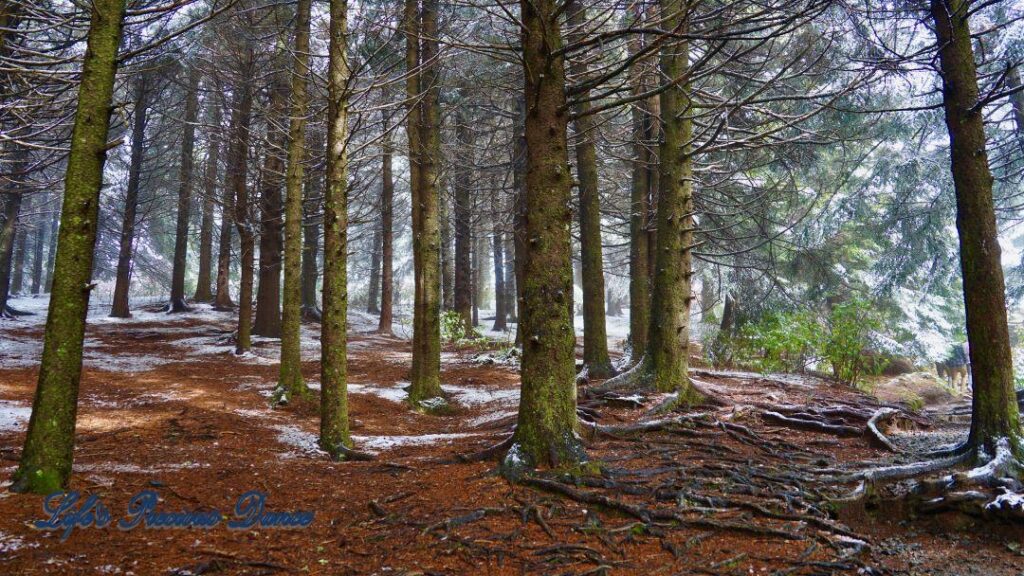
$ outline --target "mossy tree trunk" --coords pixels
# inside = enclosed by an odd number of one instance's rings
[[[227,147],[228,164],[225,169],[224,180],[221,197],[221,218],[218,243],[217,271],[214,304],[215,309],[222,310],[231,310],[235,306],[231,298],[230,289],[231,255],[234,220],[234,191],[232,186],[231,143],[230,136],[232,128],[229,127],[229,136]]]
[[[608,353],[605,308],[605,288],[602,246],[599,182],[595,140],[597,128],[594,118],[590,113],[590,90],[584,90],[575,96],[579,100],[572,106],[576,118],[574,122],[576,134],[575,152],[578,183],[582,300],[584,335],[583,347],[584,373],[593,378],[607,378],[615,373]],[[570,30],[570,42],[583,41],[587,19],[586,7],[580,2],[573,2],[569,10],[568,23]],[[583,53],[570,62],[570,72],[577,78],[586,78],[589,68],[585,61],[587,54]]]
[[[418,14],[415,0],[410,0],[406,7],[407,65],[412,72],[406,89],[411,91],[414,109],[407,124],[416,126],[409,131],[410,165],[417,175],[412,178],[415,294],[414,313],[413,361],[409,399],[414,405],[425,399],[440,396],[440,248],[438,188],[440,153],[440,106],[439,102],[437,0],[425,0]]]
[[[571,304],[572,282],[571,241],[571,179],[568,162],[564,60],[559,54],[562,46],[558,3],[552,0],[523,0],[521,4],[523,61],[525,79],[524,96],[526,104],[526,182],[523,220],[526,246],[520,298],[520,326],[523,336],[523,352],[521,366],[521,395],[513,444],[504,460],[505,470],[514,471],[521,467],[556,466],[574,463],[586,458],[577,435],[575,368],[575,341]]]
[[[311,19],[311,0],[299,0],[296,9],[293,67],[291,79],[291,97],[285,182],[284,235],[284,274],[280,365],[278,383],[278,393],[281,399],[287,401],[294,397],[306,397],[310,394],[301,373],[301,333],[302,305],[301,280],[303,200],[306,118],[308,103],[309,50]]]
[[[138,201],[142,167],[144,160],[145,132],[147,123],[149,99],[148,75],[144,72],[138,76],[135,84],[133,122],[131,137],[131,152],[128,179],[126,189],[115,284],[110,317],[126,318],[130,317],[129,295]]]
[[[347,54],[347,0],[330,0],[330,28],[328,82],[327,173],[324,207],[324,262],[321,343],[321,405],[320,446],[335,459],[340,458],[350,443],[347,401],[347,353],[346,349],[348,296],[347,289],[347,173],[348,169],[346,148],[350,73]]]
[[[260,199],[259,271],[253,334],[275,338],[281,337],[281,281],[283,238],[283,213],[282,192],[283,178],[286,168],[282,151],[286,146],[288,134],[284,127],[288,111],[288,84],[286,74],[279,72],[271,79],[267,143],[262,171]],[[279,60],[285,60],[283,51],[277,55]],[[280,67],[285,69],[285,63],[281,62]]]
[[[233,221],[239,236],[239,258],[240,278],[236,343],[236,354],[241,354],[250,350],[251,342],[255,241],[249,213],[249,196],[247,182],[247,167],[253,94],[251,75],[243,70],[238,84],[235,88],[230,134],[230,141],[227,162],[229,189],[233,195]]]
[[[394,287],[393,266],[394,239],[393,231],[394,183],[392,164],[393,148],[389,120],[389,114],[385,113],[383,125],[383,133],[381,142],[382,162],[381,227],[382,242],[381,255],[381,284],[380,313],[378,327],[378,332],[385,334],[391,334],[393,321],[393,291]]]
[[[932,0],[931,9],[939,51],[939,58],[946,123],[950,138],[951,166],[956,196],[957,215],[956,221],[960,245],[960,256],[973,385],[973,408],[969,444],[993,453],[997,438],[1010,438],[1018,454],[1023,454],[1018,409],[1014,392],[1013,373],[1001,255],[992,194],[993,179],[988,162],[983,113],[981,108],[968,14],[972,4],[965,0]]]
[[[189,310],[185,300],[185,280],[192,186],[193,178],[195,129],[198,112],[198,91],[200,76],[198,68],[191,68],[188,73],[188,83],[184,116],[184,129],[182,139],[176,226],[175,247],[173,261],[171,293],[169,307],[169,312],[180,312]]]
[[[67,488],[72,468],[78,390],[82,363],[82,349],[91,283],[94,248],[98,225],[98,209],[105,159],[118,52],[121,37],[125,8],[124,0],[93,0],[87,45],[81,77],[70,153],[67,162],[62,218],[59,234],[53,288],[44,336],[44,346],[32,411],[19,467],[14,475],[12,490],[46,494]]]
[[[665,43],[660,59],[661,76],[675,83],[659,95],[663,135],[660,148],[660,183],[657,204],[657,233],[654,278],[652,286],[652,309],[647,356],[649,375],[655,388],[663,392],[678,392],[680,402],[691,403],[699,399],[688,378],[689,309],[691,300],[691,247],[693,240],[693,177],[691,153],[692,113],[687,75],[689,63],[689,49],[687,40],[676,39]],[[688,29],[686,20],[689,8],[684,0],[661,0],[661,13],[665,16],[667,29],[684,35]]]
[[[220,147],[219,132],[222,119],[221,107],[216,98],[211,98],[210,121],[211,128],[207,137],[207,154],[204,175],[204,195],[202,201],[202,214],[200,228],[199,251],[199,265],[196,289],[193,299],[198,302],[212,302],[214,298],[211,290],[212,272],[212,250],[215,200],[217,192],[217,187]]]

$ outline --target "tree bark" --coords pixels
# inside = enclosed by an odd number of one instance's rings
[[[998,438],[1009,438],[1018,456],[1022,453],[1020,424],[1015,394],[1001,255],[992,194],[993,179],[988,162],[983,115],[979,102],[979,91],[968,16],[971,3],[965,0],[932,0],[931,9],[939,51],[939,59],[946,124],[950,138],[951,166],[956,197],[957,213],[956,222],[960,245],[960,256],[973,386],[973,407],[969,444],[993,453]]]
[[[107,138],[118,55],[125,9],[124,0],[93,0],[87,44],[81,76],[71,149],[67,163],[62,219],[53,289],[44,336],[44,346],[32,412],[18,470],[14,474],[11,491],[47,494],[67,488],[72,466],[78,388],[81,372],[83,343],[98,219],[98,207],[107,147]]]
[[[144,157],[145,133],[147,122],[148,95],[147,76],[144,72],[138,78],[135,85],[135,106],[131,139],[132,146],[121,233],[114,293],[110,317],[130,318],[129,296],[133,250],[141,173]]]
[[[57,246],[57,242],[61,209],[59,204],[53,208],[49,226],[47,257],[45,272],[45,292],[50,293],[52,289],[54,264]],[[0,314],[4,308],[0,305]]]
[[[492,249],[495,284],[494,290],[495,310],[495,318],[492,331],[503,331],[507,330],[506,319],[507,314],[505,302],[506,290],[504,276],[504,244],[500,216],[501,201],[498,195],[494,193],[491,197]]]
[[[413,180],[413,217],[415,294],[414,315],[413,361],[409,399],[414,406],[426,399],[441,396],[440,379],[440,244],[438,209],[438,182],[440,155],[440,122],[438,56],[437,0],[423,0],[422,10],[417,19],[415,0],[408,0],[406,10],[407,65],[411,63],[409,86],[416,113],[410,116],[409,124],[417,124],[410,133],[409,153],[415,157],[410,164],[418,174]]]
[[[516,292],[515,296],[517,319],[517,326],[515,342],[516,346],[523,347],[523,333],[521,324],[523,289],[525,282],[524,274],[526,255],[526,231],[527,141],[525,135],[526,107],[525,98],[521,97],[516,100],[517,109],[516,118],[513,128],[513,141],[512,145],[513,157],[513,219],[514,275]]]
[[[291,78],[291,107],[289,121],[287,161],[285,177],[284,241],[284,273],[280,368],[278,382],[278,391],[281,400],[288,401],[294,397],[306,398],[310,394],[301,372],[302,266],[303,185],[305,178],[305,141],[308,100],[309,52],[311,20],[311,0],[299,0],[297,4],[293,58],[294,65]]]
[[[15,246],[12,265],[12,279],[10,289],[11,294],[20,295],[24,292],[24,272],[27,247],[27,223],[23,217],[19,215],[17,224],[15,228]],[[28,199],[29,205],[31,207],[31,199]]]
[[[10,296],[10,289],[15,238],[23,197],[22,190],[18,189],[16,178],[8,184],[4,197],[4,218],[2,228],[0,228],[0,317],[5,316],[9,313],[8,301]],[[27,151],[20,148],[13,153],[17,155],[11,164],[15,166],[22,164],[27,157]]]
[[[389,121],[389,114],[385,112],[382,140],[382,180],[381,213],[382,254],[381,261],[381,299],[378,332],[384,334],[391,334],[393,321],[393,292],[394,288],[393,269],[393,223],[394,185],[392,163],[393,148]]]
[[[281,285],[283,234],[283,224],[282,185],[285,172],[285,161],[282,155],[288,135],[284,126],[288,113],[288,85],[286,76],[279,72],[271,81],[268,115],[268,126],[267,149],[265,153],[260,200],[260,235],[259,278],[253,334],[275,338],[281,337]]]
[[[202,201],[202,218],[200,231],[199,264],[196,291],[192,300],[199,302],[211,302],[215,299],[211,290],[212,272],[212,249],[214,217],[214,208],[217,189],[220,149],[219,131],[222,120],[222,110],[220,104],[215,98],[211,98],[212,103],[210,123],[212,127],[208,136],[207,147],[207,154],[204,178],[204,195]]]
[[[320,445],[333,459],[339,459],[350,444],[347,398],[347,354],[346,349],[348,293],[347,288],[347,156],[346,152],[349,71],[347,55],[347,0],[331,0],[328,82],[327,175],[324,211],[324,268],[321,336],[321,406]]]
[[[457,111],[455,132],[460,158],[453,181],[454,195],[454,243],[455,247],[454,276],[454,309],[462,318],[466,334],[472,333],[473,320],[472,313],[473,292],[471,278],[473,268],[471,260],[472,230],[472,221],[473,217],[470,191],[472,179],[472,160],[473,134],[461,106]]]
[[[320,199],[322,189],[318,184],[323,178],[307,177],[305,185],[303,203],[303,234],[302,269],[301,281],[302,287],[302,317],[311,321],[320,321],[321,315],[317,290],[317,284],[319,273],[318,260],[320,236]]]
[[[526,104],[526,182],[523,230],[526,249],[524,256],[520,303],[520,325],[523,336],[523,352],[521,366],[521,392],[517,423],[512,446],[502,463],[509,474],[524,467],[568,465],[583,460],[585,455],[577,436],[575,365],[575,340],[570,296],[572,289],[571,233],[571,180],[568,163],[564,60],[559,54],[562,44],[558,15],[558,3],[553,0],[523,0],[521,4],[523,64],[525,78],[524,97]]]
[[[632,108],[633,155],[630,202],[630,258],[629,267],[630,321],[629,346],[633,362],[639,361],[647,348],[650,319],[650,265],[648,225],[650,187],[649,168],[652,162],[649,137],[652,120],[645,100],[639,100]],[[643,94],[648,88],[645,62],[641,60],[634,64],[632,70],[632,90],[634,95]],[[641,36],[635,35],[630,41],[630,53],[638,53],[641,49]],[[640,20],[642,8],[638,7],[636,20]]]
[[[46,233],[47,227],[44,223],[42,214],[38,214],[35,219],[35,231],[33,235],[32,263],[30,294],[39,295],[42,287],[43,259],[43,251],[46,238]],[[37,210],[43,206],[44,202],[40,201]]]
[[[249,200],[247,182],[247,166],[253,93],[251,74],[241,69],[241,78],[236,86],[232,111],[230,138],[227,160],[228,184],[227,188],[233,196],[233,221],[239,236],[239,246],[240,278],[238,319],[236,339],[236,354],[243,354],[251,349],[251,338],[254,268],[254,235],[249,215]]]
[[[579,216],[582,299],[584,335],[583,370],[592,378],[607,378],[615,373],[608,353],[605,308],[605,286],[603,266],[599,185],[595,142],[596,122],[590,114],[589,89],[578,94],[579,101],[574,105],[576,138],[575,152],[579,185]],[[581,2],[573,2],[569,10],[570,42],[582,41],[587,20],[586,9]],[[582,54],[570,64],[570,72],[576,77],[585,78],[589,70],[584,60],[586,54]]]
[[[381,228],[382,224],[378,221],[374,227],[373,234],[371,241],[371,260],[369,274],[367,305],[366,311],[370,314],[379,314],[379,310],[378,301],[380,288],[381,254],[382,232]]]
[[[661,76],[675,83],[660,94],[660,102],[663,136],[660,148],[660,186],[657,204],[657,237],[652,302],[657,304],[652,311],[647,355],[649,364],[648,370],[657,391],[678,393],[679,402],[690,405],[700,398],[688,379],[689,308],[691,299],[691,248],[693,240],[693,179],[691,151],[692,128],[691,105],[688,81],[675,82],[688,74],[689,45],[685,39],[666,42],[661,54]],[[665,16],[667,29],[683,34],[688,30],[686,0],[661,0],[661,13]]]
[[[169,312],[180,312],[189,310],[185,300],[185,273],[186,269],[191,197],[193,178],[195,129],[198,112],[198,87],[200,76],[198,69],[192,68],[189,72],[184,118],[184,131],[182,140],[179,190],[178,197],[175,248],[173,262],[171,290]]]
[[[221,198],[221,220],[219,233],[216,286],[214,308],[218,310],[231,310],[235,307],[230,294],[231,253],[232,247],[232,230],[234,223],[234,190],[231,184],[232,180],[232,163],[231,148],[233,144],[229,133],[227,154],[223,188]],[[229,131],[233,130],[233,126],[229,126]],[[234,113],[232,119],[234,122]]]
[[[442,192],[439,196],[441,251],[442,283],[442,310],[454,310],[455,297],[454,292],[455,264],[453,250],[453,230],[450,194]]]

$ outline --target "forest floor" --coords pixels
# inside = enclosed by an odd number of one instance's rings
[[[588,453],[598,465],[514,485],[495,474],[495,461],[463,462],[458,457],[496,444],[508,434],[519,398],[514,367],[481,361],[476,351],[445,349],[441,377],[455,410],[443,416],[414,413],[403,402],[411,349],[408,340],[372,334],[357,314],[349,343],[350,408],[355,445],[378,455],[372,462],[330,462],[317,448],[317,390],[312,401],[273,409],[268,399],[276,381],[276,340],[257,339],[254,354],[235,358],[226,340],[233,328],[230,316],[206,310],[175,316],[143,311],[129,321],[90,323],[81,387],[72,489],[99,497],[116,521],[126,516],[129,498],[143,489],[159,493],[161,511],[217,509],[230,517],[237,497],[250,489],[265,492],[269,511],[314,510],[309,528],[228,530],[224,523],[207,530],[77,528],[62,542],[60,533],[32,529],[43,517],[43,497],[13,494],[3,489],[18,460],[36,379],[42,329],[39,319],[0,322],[0,574],[576,574],[952,574],[1024,575],[1024,528],[947,512],[911,518],[896,506],[833,519],[827,501],[854,488],[821,480],[823,471],[894,460],[893,454],[872,447],[863,437],[795,430],[763,417],[769,407],[875,407],[873,398],[819,379],[701,371],[693,375],[703,388],[730,403],[659,416],[674,425],[639,434],[584,434]],[[620,425],[652,420],[646,413],[660,398],[651,395],[589,405],[603,425]],[[897,441],[920,442],[922,437],[954,438],[963,432],[962,422],[939,422]],[[305,326],[304,374],[314,386],[319,380],[315,327]]]

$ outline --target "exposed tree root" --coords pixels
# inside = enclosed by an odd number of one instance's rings
[[[11,318],[11,319],[23,316],[30,316],[35,315],[35,313],[16,309],[8,305],[6,305],[0,313],[0,317],[7,318]]]
[[[841,436],[848,436],[853,437],[863,435],[863,430],[859,428],[851,426],[839,424],[833,424],[826,421],[809,417],[795,417],[787,416],[771,410],[766,410],[761,412],[761,416],[766,420],[789,427],[794,428],[812,431],[829,433]]]
[[[191,308],[187,304],[184,299],[178,298],[170,300],[163,310],[168,314],[175,313],[191,312]]]
[[[892,408],[881,408],[872,415],[867,424],[867,428],[866,432],[870,441],[876,445],[897,453],[903,451],[891,441],[881,429],[892,423],[899,414],[899,411]]]
[[[378,458],[374,454],[353,449],[347,447],[340,443],[333,451],[336,455],[332,456],[332,459],[338,461],[374,461]]]
[[[479,462],[494,459],[503,454],[512,446],[514,434],[510,434],[509,436],[500,442],[485,449],[474,453],[456,456],[460,462]]]

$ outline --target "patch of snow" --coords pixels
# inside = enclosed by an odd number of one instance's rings
[[[457,403],[466,406],[480,406],[493,403],[504,405],[510,405],[514,404],[518,401],[520,393],[518,388],[500,389],[477,387],[470,387],[454,385],[442,385],[442,389],[452,395]]]
[[[4,400],[0,400],[0,432],[12,432],[24,430],[31,415],[31,407],[15,402]]]
[[[382,451],[403,446],[419,446],[443,443],[449,443],[455,440],[479,435],[472,433],[452,433],[446,434],[406,435],[384,436],[352,436],[353,441],[362,449]]]
[[[35,548],[39,547],[39,543],[35,542],[28,543],[21,537],[0,532],[0,555],[8,554],[24,548]]]

